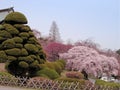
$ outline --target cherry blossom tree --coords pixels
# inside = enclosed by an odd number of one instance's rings
[[[58,59],[59,59],[59,53],[63,53],[68,51],[68,50],[73,46],[69,44],[69,45],[64,44],[60,43],[53,42],[49,43],[46,47],[45,45],[44,49],[46,51],[48,60],[50,61],[54,61]]]
[[[65,59],[67,63],[66,62],[67,66],[66,64],[66,69],[71,70],[76,70],[82,72],[80,71],[84,70],[89,74],[91,74],[95,76],[96,77],[102,76],[103,73],[106,73],[108,75],[118,75],[119,64],[117,59],[113,57],[109,57],[98,53],[95,49],[89,47],[83,46],[76,46],[74,47],[70,49],[69,49],[67,53],[63,53],[59,54],[60,56],[60,58]]]

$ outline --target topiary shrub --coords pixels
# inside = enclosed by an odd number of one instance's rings
[[[44,68],[36,73],[36,76],[40,76],[44,74],[45,75],[49,77],[51,79],[55,79],[59,77],[59,75],[55,70],[45,67],[47,68]]]
[[[22,13],[18,12],[13,12],[11,13],[6,16],[4,21],[7,23],[14,24],[27,24],[27,19],[26,18]]]
[[[46,56],[42,49],[41,45],[40,45],[32,32],[31,28],[29,26],[25,25],[27,22],[27,21],[26,17],[22,14],[18,12],[14,12],[9,14],[8,14],[2,24],[0,24],[1,25],[5,28],[3,29],[2,27],[0,30],[0,51],[3,51],[1,55],[0,56],[2,61],[7,61],[6,67],[7,71],[13,75],[18,76],[33,77],[36,73],[36,72],[40,70],[40,64],[43,64],[46,60]]]

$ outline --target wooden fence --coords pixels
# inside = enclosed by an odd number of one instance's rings
[[[78,82],[73,82],[57,81],[53,81],[48,79],[42,80],[36,80],[38,79],[34,80],[29,78],[30,79],[26,78],[14,77],[4,76],[0,76],[0,85],[3,86],[8,86],[17,87],[26,88],[30,88],[38,90],[120,90],[120,89],[119,87],[115,87],[101,86],[92,85],[88,84],[86,85],[82,85]]]

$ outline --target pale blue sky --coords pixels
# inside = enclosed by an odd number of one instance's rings
[[[0,9],[9,7],[14,6],[15,11],[18,11],[24,13],[28,19],[29,23],[28,23],[31,27],[32,28],[39,30],[43,35],[47,35],[49,32],[50,27],[53,20],[55,20],[57,23],[61,37],[64,41],[69,40],[67,39],[72,39],[72,41],[83,40],[90,38],[91,39],[97,43],[99,43],[100,44],[102,48],[109,48],[113,50],[115,49],[119,49],[120,47],[120,4],[119,0],[0,0]]]

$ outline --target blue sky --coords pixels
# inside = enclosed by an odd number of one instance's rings
[[[15,11],[18,11],[24,13],[28,19],[29,23],[28,23],[31,27],[32,28],[39,30],[43,35],[47,35],[49,32],[52,21],[55,20],[58,26],[61,37],[64,41],[68,41],[66,40],[70,39],[75,42],[75,41],[89,39],[87,38],[91,39],[97,43],[103,48],[109,48],[113,50],[115,49],[119,49],[120,47],[120,4],[119,0],[0,0],[0,9],[9,7],[14,6]]]

